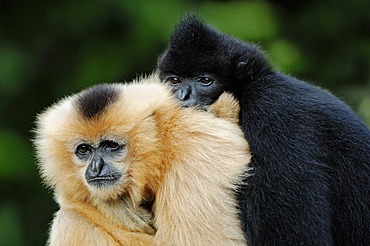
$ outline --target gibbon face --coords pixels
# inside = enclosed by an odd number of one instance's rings
[[[139,85],[126,87],[125,85],[113,84],[103,84],[89,89],[79,94],[64,99],[40,116],[38,120],[39,129],[36,139],[36,145],[40,160],[41,173],[47,183],[54,187],[59,199],[66,197],[73,200],[89,201],[93,204],[118,199],[122,196],[128,196],[136,206],[142,201],[151,198],[153,191],[157,189],[163,172],[161,163],[156,134],[156,123],[152,114],[156,108],[161,105],[160,98],[157,98],[156,93],[168,95],[166,86]],[[169,97],[162,97],[167,111],[178,107],[175,103],[168,102]],[[151,96],[155,97],[158,103],[154,105]]]
[[[201,18],[194,14],[188,14],[179,22],[171,35],[171,39],[167,49],[160,57],[158,61],[157,67],[161,80],[171,85],[173,92],[178,100],[186,107],[192,106],[201,107],[207,106],[215,102],[224,91],[229,92],[241,99],[240,94],[246,91],[244,87],[261,75],[269,73],[271,69],[266,59],[264,54],[255,44],[247,43],[220,32],[203,22]]]

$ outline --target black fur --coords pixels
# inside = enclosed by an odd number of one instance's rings
[[[370,245],[370,130],[345,104],[331,94],[300,80],[275,72],[269,65],[263,52],[255,45],[246,43],[221,33],[206,25],[197,16],[191,15],[184,18],[174,31],[168,48],[159,60],[158,67],[162,80],[171,75],[191,78],[201,74],[209,74],[217,80],[223,91],[228,91],[234,94],[241,103],[240,124],[251,147],[253,157],[251,165],[254,169],[254,174],[246,180],[247,185],[239,190],[238,198],[243,226],[249,246],[264,245]]]
[[[116,91],[114,87],[108,84],[101,84],[90,88],[86,90],[78,97],[77,101],[77,105],[82,115],[87,118],[91,119],[99,115],[108,105],[112,103],[117,99],[118,95],[118,91]]]

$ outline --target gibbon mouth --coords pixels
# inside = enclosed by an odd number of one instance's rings
[[[96,186],[106,186],[115,184],[120,178],[121,176],[121,174],[117,174],[113,175],[100,176],[92,177],[87,178],[86,176],[86,180],[89,185]]]

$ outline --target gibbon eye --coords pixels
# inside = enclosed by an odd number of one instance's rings
[[[208,77],[199,77],[197,80],[198,83],[199,81],[202,85],[207,86],[211,85],[214,81],[212,78]]]
[[[111,150],[112,151],[118,150],[121,146],[120,144],[114,141],[105,141],[102,143],[104,147]]]
[[[168,78],[167,81],[172,85],[176,85],[180,83],[181,83],[181,81],[178,77],[174,76],[172,76]]]
[[[76,152],[81,155],[85,155],[86,154],[91,150],[91,146],[87,144],[79,144],[81,145],[77,146]]]

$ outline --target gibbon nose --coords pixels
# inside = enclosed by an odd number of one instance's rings
[[[100,171],[101,172],[103,165],[104,167],[104,162],[103,158],[99,157],[98,160],[94,160],[92,164],[92,171],[95,175],[99,175]]]
[[[101,157],[97,156],[91,161],[90,165],[87,170],[87,175],[90,177],[95,177],[103,175],[102,172],[103,169],[105,165],[104,159]]]
[[[180,89],[177,94],[178,99],[181,101],[185,101],[189,99],[192,91],[191,92],[191,87],[189,86],[185,86],[185,87]]]

